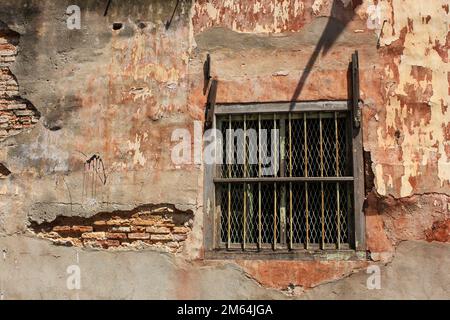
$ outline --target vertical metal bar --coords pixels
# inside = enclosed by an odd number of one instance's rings
[[[275,251],[276,249],[277,237],[277,183],[274,183],[274,204],[273,233],[273,247]],[[274,126],[275,138],[273,142],[271,142],[275,144],[273,149],[274,153],[273,157],[274,159],[274,177],[277,177],[277,151],[278,147],[277,143],[277,139],[276,139],[278,135],[276,133],[277,128],[276,121],[276,114],[274,114]]]
[[[336,213],[337,221],[337,249],[339,250],[341,246],[340,244],[341,242],[341,227],[340,222],[341,224],[340,209],[340,187],[339,182],[336,183],[336,187],[337,215]],[[337,112],[334,113],[335,127],[335,135],[336,141],[335,139],[336,151],[336,176],[339,177],[340,175],[339,149],[339,134],[338,121]]]
[[[247,220],[246,222],[247,216],[247,185],[248,184],[244,183],[244,188],[243,209],[243,248],[245,251],[246,243],[246,238]],[[246,115],[244,115],[244,146],[243,144],[244,152],[243,150],[244,158],[244,170],[243,175],[245,179],[247,176],[247,136]]]
[[[231,183],[228,183],[228,204],[227,209],[228,213],[227,218],[227,245],[229,249],[231,246]]]
[[[286,175],[286,153],[285,155],[286,149],[286,120],[284,117],[280,117],[279,122],[279,153],[279,176],[281,177],[285,177]]]
[[[258,176],[261,177],[262,175],[262,145],[261,136],[262,138],[261,131],[262,131],[261,124],[261,114],[258,114]],[[267,140],[267,134],[266,136],[266,142]]]
[[[320,176],[323,177],[324,177],[324,161],[323,142],[323,130],[322,115],[323,114],[319,113],[319,120],[320,136],[319,141],[320,139]]]
[[[306,238],[305,249],[308,250],[309,248],[309,199],[308,188],[308,184],[309,183],[305,182],[305,211],[306,216],[305,220],[306,224]],[[305,162],[304,169],[304,173],[307,178],[308,176],[308,153],[307,132],[307,120],[306,113],[303,114],[304,134],[304,164]]]
[[[262,243],[262,201],[261,188],[261,184],[259,181],[258,186],[258,246],[260,250]]]
[[[228,154],[227,156],[228,160],[228,177],[231,178],[232,176],[232,128],[231,115],[229,115],[229,120],[228,141]],[[231,183],[228,183],[228,209],[227,230],[227,238],[228,248],[232,247],[231,246]]]
[[[277,140],[276,138],[280,136],[276,134],[277,130],[276,115],[275,113],[274,115],[274,126],[275,138],[273,142],[274,144],[274,149],[273,147],[274,155],[273,154],[274,162],[274,177],[277,177],[278,175],[278,169],[277,171],[278,165],[278,145]]]
[[[286,244],[286,238],[287,234],[286,227],[286,213],[287,199],[286,184],[282,183],[280,187],[280,221],[279,219],[280,225],[280,242],[285,248]],[[279,130],[280,144],[279,142],[280,154],[279,152],[280,157],[279,161],[280,165],[280,177],[285,177],[286,169],[286,120],[285,116],[280,118]]]
[[[289,185],[289,223],[290,221],[289,232],[290,236],[289,239],[290,249],[293,249],[293,199],[292,186],[292,182],[290,182]],[[289,112],[289,172],[290,172],[289,176],[291,177],[293,176],[292,157],[292,122],[291,115]]]
[[[336,112],[334,113],[335,127],[335,136],[336,142],[335,140],[336,150],[336,175],[337,177],[341,176],[340,169],[340,161],[339,154],[340,150],[339,135],[339,128],[338,113]]]
[[[293,175],[292,155],[292,122],[291,115],[289,112],[289,120],[288,118],[289,124],[289,161],[289,172],[290,172],[289,176],[292,177]]]
[[[259,248],[261,248],[262,240],[262,205],[261,188],[261,184],[259,181],[258,186],[258,244]],[[262,163],[261,132],[261,116],[262,115],[258,114],[258,176],[261,177],[262,173],[262,169],[261,165]]]
[[[243,175],[245,179],[247,176],[247,130],[246,115],[244,115],[243,132],[244,132],[243,147],[244,152],[243,150],[244,160],[243,158],[244,163],[243,170]]]
[[[254,184],[248,183],[247,186],[247,202],[246,227],[247,225],[246,233],[246,237],[247,243],[256,243],[255,234],[254,218],[255,214],[255,201],[254,194],[256,190],[254,187]],[[246,177],[253,177],[253,158],[254,154],[250,154],[254,151],[255,144],[252,149],[252,143],[257,143],[251,139],[255,138],[254,137],[253,132],[253,120],[248,124],[246,124],[246,128],[248,131],[250,126],[250,130],[247,135],[246,145],[248,142],[247,149],[247,162],[246,166],[247,170]]]
[[[344,158],[347,165],[342,169],[341,174],[343,176],[347,175],[350,176],[354,176],[353,173],[354,162],[352,144],[353,146],[353,120],[351,112],[347,112],[346,116],[343,120],[345,128],[345,153]],[[352,231],[355,230],[355,218],[353,205],[354,205],[352,197],[353,197],[353,193],[355,182],[349,184],[344,184],[342,188],[343,192],[342,197],[346,197],[348,201],[345,210],[345,219],[347,223],[347,229],[346,231],[347,241],[352,248],[354,248],[355,242],[355,233]],[[345,161],[342,158],[341,161]]]
[[[233,139],[232,132],[232,119],[231,115],[229,115],[228,120],[229,120],[228,137],[228,145],[227,143],[228,150],[227,158],[228,166],[228,177],[231,178],[232,176],[232,144],[233,146],[232,139]]]
[[[322,249],[326,248],[325,247],[325,221],[324,200],[324,185],[322,180],[321,185],[321,239]],[[320,112],[319,115],[320,137],[320,174],[322,178],[324,175],[324,167],[323,140],[323,132],[322,115]]]
[[[245,251],[246,245],[246,223],[247,205],[247,183],[244,183],[244,187],[243,204],[243,248]]]
[[[277,183],[274,183],[274,216],[273,236],[273,246],[274,250],[276,250],[277,236]]]

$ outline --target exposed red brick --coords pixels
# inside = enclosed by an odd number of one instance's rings
[[[131,232],[135,233],[136,232],[145,232],[147,227],[143,226],[131,226]]]
[[[151,226],[155,225],[155,221],[153,220],[136,219],[133,219],[132,224],[132,225],[143,226]]]
[[[132,232],[131,227],[127,226],[123,226],[119,227],[114,227],[110,228],[110,232],[125,233]]]
[[[190,232],[190,229],[186,227],[174,227],[173,229],[173,233],[176,234],[185,234]]]
[[[432,194],[428,195],[418,195],[407,198],[395,199],[391,197],[377,197],[374,193],[368,194],[366,212],[366,242],[368,250],[373,253],[394,252],[394,248],[400,241],[415,240],[423,240],[448,242],[448,220],[450,222],[449,197],[445,195]]]
[[[448,220],[440,221],[436,221],[431,228],[425,231],[426,239],[427,241],[450,242],[450,219],[446,219]]]
[[[69,226],[56,226],[51,229],[55,232],[67,232],[71,231],[71,227]]]
[[[127,239],[127,234],[125,233],[117,233],[107,232],[106,234],[106,238],[111,239]]]
[[[187,240],[187,236],[188,238],[187,234],[174,234],[173,236],[173,240],[176,241],[183,241]]]
[[[105,244],[109,247],[119,247],[120,245],[120,241],[116,240],[107,240],[103,243]]]
[[[16,46],[18,35],[8,28],[0,26],[1,31],[0,36],[0,141],[18,134],[24,130],[30,128],[39,121],[40,115],[34,106],[28,101],[19,97],[19,86],[14,76],[10,70],[10,66],[16,61],[17,50]]]
[[[127,248],[135,244],[141,246],[143,243],[147,245],[165,249],[171,252],[177,252],[181,247],[191,229],[185,226],[186,221],[180,220],[176,224],[172,218],[163,217],[160,213],[174,213],[174,210],[163,207],[163,209],[159,208],[154,212],[150,210],[141,212],[132,212],[119,215],[110,216],[103,214],[85,219],[82,224],[78,218],[73,218],[62,217],[60,221],[56,221],[52,223],[45,223],[39,226],[33,226],[39,236],[50,239],[54,244],[76,246],[86,246],[103,249],[122,247]],[[74,219],[74,223],[69,222]]]
[[[136,240],[145,240],[150,239],[150,234],[146,233],[129,233],[128,236],[129,239]]]
[[[107,225],[119,226],[128,225],[130,224],[130,221],[125,219],[112,219],[107,221]]]
[[[176,249],[180,247],[180,243],[178,242],[169,242],[165,244],[168,246],[168,247]]]
[[[83,243],[86,246],[96,248],[107,249],[110,247],[119,247],[120,245],[120,241],[116,240],[84,240]]]
[[[83,233],[82,236],[83,239],[89,239],[102,240],[106,239],[106,233],[104,232],[90,232],[88,233]]]
[[[173,236],[169,234],[165,235],[152,234],[151,236],[151,240],[154,241],[171,241],[173,240]]]
[[[146,232],[150,233],[159,234],[169,234],[171,232],[169,228],[165,227],[147,227],[146,230]]]
[[[94,231],[92,226],[73,226],[72,229],[73,231],[78,232],[84,233],[85,232],[92,232]]]
[[[156,225],[155,226],[159,227],[174,228],[175,226],[175,224],[174,223],[166,222],[158,222],[154,224]]]

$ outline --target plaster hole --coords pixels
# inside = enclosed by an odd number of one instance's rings
[[[1,163],[0,164],[0,177],[4,176],[5,177],[10,175],[11,173],[7,167],[6,169],[6,166]]]
[[[374,173],[372,169],[372,164],[371,153],[367,151],[364,151],[363,155],[364,161],[365,181],[365,193],[366,195],[370,193],[375,187],[375,177]]]
[[[119,30],[123,28],[123,24],[121,23],[113,23],[113,27],[112,25],[113,30]]]

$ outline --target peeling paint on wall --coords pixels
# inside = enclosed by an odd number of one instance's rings
[[[445,1],[439,1],[435,4],[415,3],[395,1],[382,1],[377,4],[383,8],[381,19],[387,21],[383,29],[380,43],[382,47],[380,56],[386,60],[383,79],[386,84],[383,97],[386,107],[379,108],[378,115],[384,120],[377,128],[376,142],[369,138],[367,145],[374,153],[378,193],[382,195],[392,194],[397,197],[405,197],[413,194],[432,191],[437,184],[441,190],[448,190],[450,171],[450,160],[448,156],[448,141],[444,129],[450,121],[450,116],[447,110],[449,100],[447,75],[449,71],[448,57],[443,56],[435,45],[447,43],[447,52],[449,35],[448,22],[448,14],[443,8]],[[398,158],[394,163],[387,159]]]
[[[86,249],[82,238],[97,237],[99,249],[110,248],[105,230],[95,230],[97,213],[106,213],[105,224],[115,216],[122,219],[135,208],[148,203],[169,203],[183,212],[189,211],[189,220],[166,229],[159,242],[168,243],[174,227],[188,227],[173,252],[179,253],[169,276],[179,297],[195,295],[196,275],[186,275],[186,261],[199,272],[207,269],[219,276],[224,268],[231,265],[240,276],[246,275],[265,288],[302,293],[321,284],[342,279],[375,262],[391,262],[399,242],[415,240],[448,242],[450,178],[450,118],[448,108],[450,97],[449,40],[449,10],[447,1],[381,0],[376,1],[316,0],[183,1],[167,31],[165,24],[175,8],[170,1],[151,1],[121,2],[111,7],[107,17],[103,17],[104,6],[89,0],[84,8],[84,29],[68,32],[59,15],[67,9],[59,2],[41,1],[25,12],[22,7],[25,1],[5,0],[0,9],[0,20],[5,21],[0,30],[0,138],[4,127],[20,123],[20,128],[7,130],[0,148],[0,162],[8,169],[0,171],[0,234],[8,239],[13,234],[31,234],[38,234],[45,239]],[[203,204],[203,168],[194,164],[178,167],[171,162],[171,132],[178,128],[191,128],[193,122],[205,118],[203,64],[207,53],[211,55],[213,77],[219,81],[217,101],[228,103],[303,100],[348,100],[348,62],[354,50],[359,50],[363,117],[364,150],[371,155],[365,172],[374,183],[367,187],[366,216],[367,248],[371,261],[332,259],[325,261],[236,260],[211,262],[203,260],[203,239],[205,228],[203,214],[211,214],[211,203]],[[20,47],[11,36],[13,26],[21,35]],[[87,167],[86,162],[94,156],[102,161]],[[122,28],[113,28],[113,23],[120,23]],[[306,77],[301,77],[312,62]]]
[[[219,1],[206,1],[203,0],[195,2],[193,19],[194,27],[194,32],[198,33],[212,27],[219,26],[226,26],[234,31],[250,33],[277,33],[289,31],[298,31],[307,21],[311,19],[311,14],[308,9],[313,1],[307,0],[282,1],[264,0],[236,1],[235,0]]]

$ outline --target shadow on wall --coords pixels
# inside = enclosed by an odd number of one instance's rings
[[[11,173],[7,167],[1,163],[0,164],[0,178],[2,177],[6,177],[10,175]]]
[[[352,0],[352,4],[349,8],[345,8],[341,0],[334,0],[333,2],[329,20],[315,48],[313,53],[309,59],[307,64],[301,76],[293,95],[291,99],[291,109],[294,107],[296,102],[300,96],[308,77],[320,54],[322,51],[322,56],[325,56],[345,29],[348,24],[355,17],[355,9],[362,4],[362,0]]]

